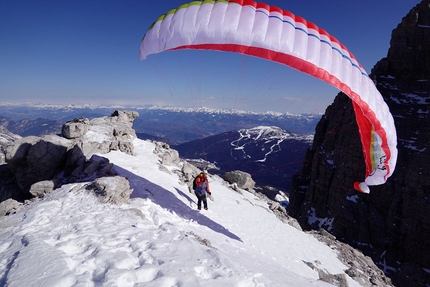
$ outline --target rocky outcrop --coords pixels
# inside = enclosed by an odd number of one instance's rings
[[[393,31],[391,37],[390,46],[387,57],[378,62],[378,63],[371,72],[375,79],[381,76],[396,75],[396,79],[409,81],[422,80],[428,79],[430,74],[430,53],[428,49],[430,46],[430,21],[429,2],[424,0],[410,11],[402,20]]]
[[[154,141],[155,146],[154,153],[158,155],[161,159],[161,164],[167,165],[178,164],[180,161],[179,154],[177,150],[171,149],[169,145],[165,143],[161,142]]]
[[[371,194],[358,194],[353,188],[354,181],[363,181],[365,170],[360,141],[354,113],[350,99],[340,92],[333,104],[328,107],[324,116],[317,126],[313,145],[306,155],[301,173],[294,176],[290,193],[289,214],[297,218],[304,229],[318,229],[323,227],[338,238],[362,250],[373,258],[376,264],[390,276],[395,286],[426,286],[430,285],[430,258],[427,254],[430,246],[430,158],[429,144],[430,140],[429,110],[430,104],[430,0],[424,0],[409,12],[392,34],[391,46],[386,57],[376,64],[371,75],[393,114],[397,131],[399,155],[395,172],[384,185],[371,187]]]
[[[2,189],[1,199],[13,198],[19,200],[34,197],[40,197],[53,190],[61,184],[94,180],[99,177],[116,175],[111,169],[113,165],[106,159],[95,155],[109,152],[113,150],[119,150],[128,154],[133,154],[133,146],[132,141],[136,136],[132,126],[133,120],[138,117],[138,112],[120,111],[115,111],[111,116],[89,120],[84,118],[75,119],[64,124],[62,136],[48,135],[40,137],[32,136],[17,139],[6,148],[5,154],[7,167],[1,170],[0,179],[7,178],[6,173],[10,172],[9,180],[7,189]],[[17,193],[9,194],[14,183],[22,193],[19,197]]]
[[[340,242],[332,235],[323,229],[309,232],[320,241],[329,246],[339,254],[338,258],[349,268],[344,272],[362,286],[369,286],[388,287],[393,286],[391,280],[385,276],[383,272],[376,266],[371,258],[363,254],[363,253],[347,244]],[[321,280],[337,286],[349,286],[346,281],[345,274],[335,274],[335,275],[326,273],[325,270],[318,269],[318,265],[311,262],[305,262],[312,268],[318,270],[319,275]]]
[[[11,170],[15,177],[17,185],[24,191],[29,191],[31,185],[39,181],[51,179],[59,170],[63,162],[66,157],[66,153],[72,145],[72,142],[63,138],[55,136],[46,136],[42,137],[30,136],[16,140],[13,145],[8,146],[6,150],[6,161],[10,170]]]

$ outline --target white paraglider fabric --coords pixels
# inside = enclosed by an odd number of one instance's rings
[[[335,38],[314,24],[285,10],[262,3],[257,3],[251,0],[243,0],[217,1],[207,0],[205,1],[194,1],[174,9],[163,15],[149,28],[140,45],[140,58],[145,59],[148,55],[170,50],[187,49],[203,49],[236,52],[266,59],[284,64],[325,81],[342,91],[352,99],[361,140],[366,169],[365,186],[383,184],[394,171],[397,158],[397,137],[393,118],[388,107],[373,82],[352,54]]]

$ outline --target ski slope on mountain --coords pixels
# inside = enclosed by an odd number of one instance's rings
[[[272,154],[272,155],[281,150],[281,143],[287,139],[300,140],[304,142],[307,141],[311,144],[313,140],[313,135],[303,135],[293,134],[289,132],[283,130],[278,127],[270,126],[260,126],[249,129],[242,129],[238,130],[239,136],[238,138],[231,142],[231,146],[233,146],[235,150],[239,150],[243,152],[243,156],[248,158],[252,158],[252,154],[247,154],[246,149],[247,146],[257,146],[257,141],[264,142],[266,146],[263,148],[261,148],[261,154],[259,154],[260,158],[255,159],[255,162],[266,162],[268,156]]]
[[[94,195],[85,191],[84,183],[65,185],[49,194],[43,199],[30,205],[23,211],[0,220],[0,286],[158,286],[235,286],[239,287],[256,286],[334,286],[319,280],[318,272],[311,265],[332,274],[343,274],[347,268],[337,257],[336,252],[310,235],[280,221],[268,208],[267,204],[248,192],[238,193],[229,188],[220,177],[209,176],[214,201],[209,201],[209,210],[196,211],[196,198],[178,178],[179,165],[161,166],[159,157],[154,153],[155,145],[151,142],[134,139],[135,154],[131,156],[120,152],[112,152],[101,156],[108,158],[118,173],[128,178],[134,191],[130,203],[119,206],[100,203]],[[360,285],[347,276],[349,287]]]

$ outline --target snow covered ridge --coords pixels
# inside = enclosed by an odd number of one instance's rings
[[[293,227],[295,221],[284,214],[282,221],[271,208],[278,208],[274,202],[266,201],[257,194],[243,190],[235,191],[219,176],[209,176],[214,201],[209,201],[209,210],[200,212],[196,211],[196,198],[189,190],[190,176],[196,172],[195,167],[178,160],[169,146],[162,143],[141,140],[129,137],[133,153],[117,150],[93,154],[92,158],[98,160],[103,169],[108,165],[113,176],[106,174],[99,178],[93,178],[99,170],[95,160],[84,168],[88,176],[78,182],[61,184],[38,199],[19,205],[17,212],[0,219],[0,286],[238,286],[334,286],[391,286],[380,270],[376,268],[371,260],[354,250],[339,244],[329,235],[322,232],[317,237]],[[85,135],[93,139],[104,138],[107,129],[89,127]],[[123,194],[120,201],[100,200],[100,194],[105,193],[109,198],[110,191],[115,190]],[[100,126],[103,121],[109,126],[117,119],[112,117],[90,123]],[[71,123],[78,126],[87,122],[78,120]],[[126,198],[132,188],[131,199]],[[118,118],[125,115],[118,112]]]
[[[215,199],[206,213],[198,213],[195,209],[195,201],[176,175],[182,167],[175,165],[165,166],[165,172],[158,170],[159,158],[154,152],[158,147],[153,143],[134,140],[136,156],[113,152],[106,155],[115,164],[115,168],[128,178],[134,189],[130,203],[117,206],[101,203],[85,189],[86,183],[65,185],[49,194],[42,200],[29,206],[21,212],[2,219],[1,243],[1,262],[10,262],[0,266],[6,275],[1,282],[8,286],[77,286],[82,285],[97,286],[165,286],[332,286],[322,281],[331,279],[330,283],[342,282],[343,286],[361,286],[343,273],[347,268],[337,257],[337,253],[311,236],[279,221],[267,208],[262,200],[249,192],[235,193],[219,178],[211,176]]]

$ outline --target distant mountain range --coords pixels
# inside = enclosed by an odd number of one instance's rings
[[[42,135],[48,133],[59,133],[63,123],[74,118],[85,117],[90,119],[110,115],[115,109],[139,111],[140,116],[134,122],[133,126],[140,139],[155,139],[174,145],[230,131],[259,126],[276,126],[293,133],[305,135],[314,133],[316,124],[320,119],[322,115],[316,114],[292,115],[294,114],[269,112],[261,113],[236,110],[225,110],[205,108],[182,108],[149,106],[145,107],[105,106],[83,105],[55,105],[31,103],[19,104],[4,104],[0,105],[0,125],[4,126],[13,133],[25,136],[30,135]]]

